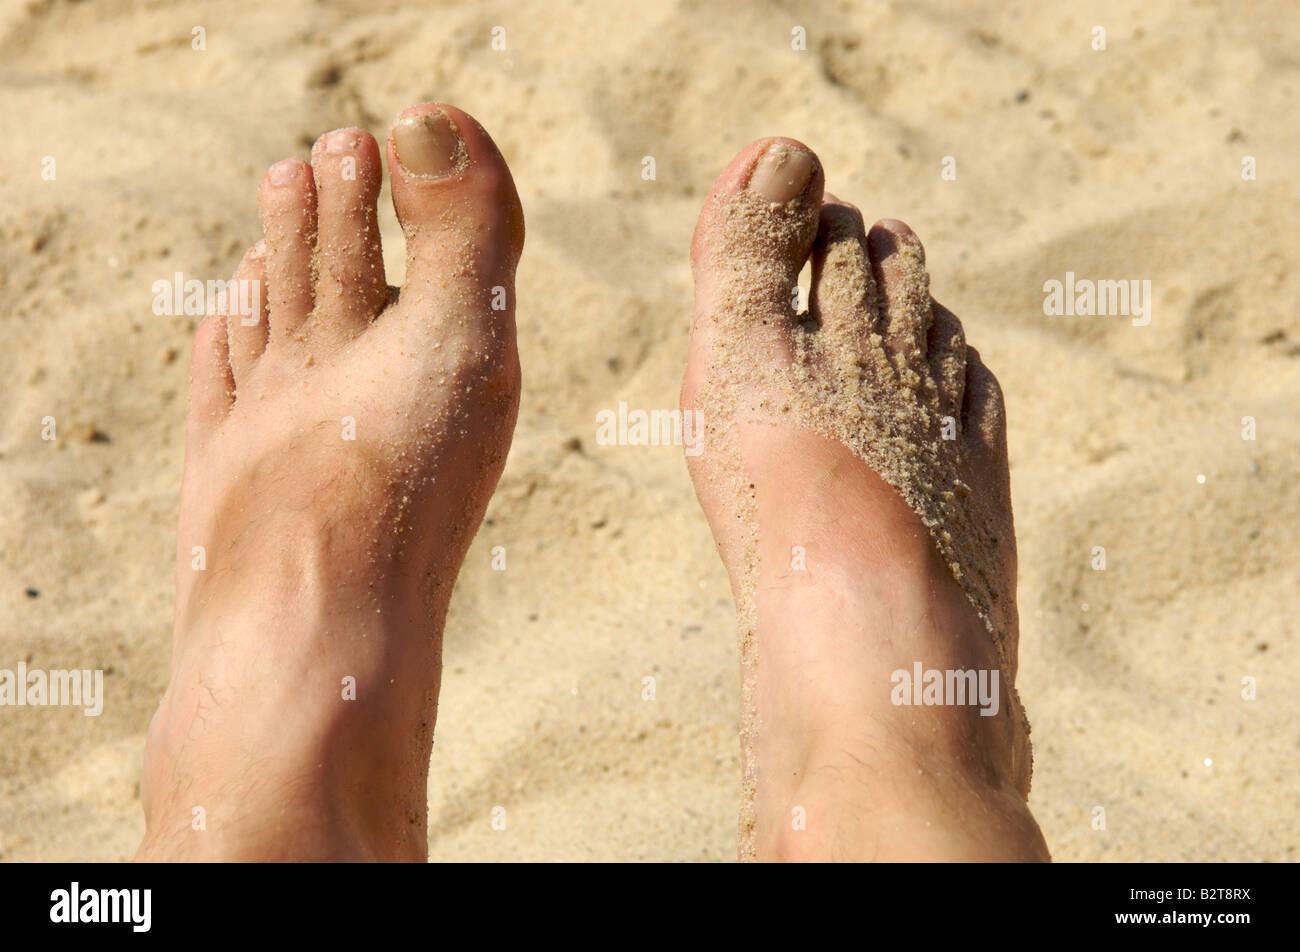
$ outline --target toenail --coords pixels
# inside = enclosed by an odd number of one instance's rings
[[[904,222],[894,219],[882,219],[878,224],[883,228],[900,237],[908,237],[912,235],[912,231]]]
[[[403,167],[412,174],[435,177],[443,176],[462,171],[468,163],[468,154],[452,120],[440,111],[399,119],[394,127],[393,136],[397,156]]]
[[[799,195],[805,190],[812,176],[816,161],[810,153],[778,143],[770,146],[757,162],[749,182],[749,188],[770,202],[782,204]]]
[[[272,166],[269,172],[269,177],[272,184],[278,186],[283,186],[289,184],[299,178],[301,171],[299,164],[292,160],[284,160]]]
[[[356,134],[348,130],[336,130],[325,135],[322,143],[325,153],[333,155],[339,155],[350,154],[356,151],[358,146]]]

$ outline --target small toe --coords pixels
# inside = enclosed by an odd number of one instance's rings
[[[266,242],[260,241],[246,253],[218,304],[221,313],[226,319],[226,332],[229,361],[236,386],[249,375],[266,348],[268,336],[265,302],[266,270]]]
[[[382,177],[378,146],[372,136],[360,128],[343,128],[326,134],[317,141],[312,152],[312,170],[317,193],[316,284],[312,333],[350,337],[363,330],[382,309],[388,297],[376,208]]]
[[[868,245],[873,271],[879,291],[886,348],[910,367],[925,361],[925,349],[932,318],[928,273],[925,267],[924,249],[920,241],[907,225],[900,221],[888,219],[875,223],[868,234]]]
[[[199,325],[193,338],[190,369],[190,399],[187,426],[187,443],[200,446],[225,418],[233,404],[235,384],[230,365],[227,340],[227,316],[219,313],[210,313]]]
[[[965,364],[966,377],[961,408],[964,436],[968,451],[976,465],[987,465],[999,471],[1007,470],[1007,443],[1005,402],[1002,389],[996,377],[984,363],[975,347],[967,346]]]
[[[310,164],[298,159],[286,159],[272,166],[263,180],[259,194],[260,213],[266,239],[267,296],[270,322],[269,339],[271,344],[294,336],[312,311],[314,300],[314,279],[312,263],[317,233],[316,190]]]

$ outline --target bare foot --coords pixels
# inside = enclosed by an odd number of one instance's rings
[[[138,858],[421,859],[426,855],[426,783],[440,680],[442,627],[453,582],[503,467],[516,418],[520,378],[514,324],[514,273],[523,242],[523,217],[510,173],[496,147],[475,120],[450,106],[425,103],[399,115],[386,144],[394,204],[406,235],[408,276],[398,297],[385,282],[375,207],[382,174],[378,144],[362,129],[340,129],[317,140],[310,164],[291,158],[270,168],[258,193],[266,238],[247,252],[234,278],[260,287],[254,314],[209,315],[196,332],[179,529],[172,681],[149,728],[142,789],[147,828]]]
[[[766,139],[743,150],[717,181],[700,217],[692,248],[697,298],[681,404],[700,413],[706,437],[704,453],[688,460],[695,486],[730,576],[740,621],[746,802],[741,813],[741,857],[804,859],[1046,859],[1046,846],[1026,805],[1031,765],[1028,727],[1013,687],[1016,663],[1015,554],[1002,397],[995,378],[965,343],[958,319],[931,299],[921,243],[902,222],[882,221],[867,231],[857,209],[823,193],[823,169],[809,148],[791,140]],[[987,700],[917,705],[896,672],[913,673],[928,670],[984,672]],[[807,313],[796,313],[795,290],[800,270],[811,255],[814,281]]]

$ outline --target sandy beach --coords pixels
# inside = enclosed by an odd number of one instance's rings
[[[443,684],[429,785],[431,860],[734,860],[740,780],[735,629],[732,594],[677,446],[603,446],[595,437],[602,410],[676,408],[691,312],[690,238],[704,195],[732,155],[758,136],[790,135],[818,151],[830,190],[874,218],[904,218],[924,240],[934,297],[956,313],[1005,390],[1020,573],[1020,695],[1032,724],[1036,763],[1030,805],[1058,861],[1293,860],[1300,841],[1300,666],[1296,665],[1300,507],[1300,188],[1294,117],[1300,112],[1300,12],[1269,3],[967,3],[484,3],[0,2],[0,18],[0,286],[0,668],[101,669],[104,709],[0,706],[0,860],[129,860],[144,830],[138,787],[146,727],[169,678],[178,495],[184,454],[189,342],[201,315],[155,315],[153,285],[177,274],[224,280],[259,234],[256,191],[266,168],[338,126],[361,125],[383,141],[391,116],[412,102],[446,100],[477,116],[509,161],[528,221],[517,313],[524,393],[509,463],[458,581],[446,627]],[[1046,314],[1048,281],[1137,281],[1141,313]],[[385,185],[379,208],[390,283],[401,284],[404,245]]]

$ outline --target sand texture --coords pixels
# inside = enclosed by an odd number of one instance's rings
[[[1300,190],[1294,117],[1300,113],[1300,11],[1274,3],[945,3],[320,3],[0,2],[0,10],[0,355],[0,667],[102,668],[107,700],[98,718],[70,708],[0,707],[0,860],[129,859],[143,831],[138,782],[145,728],[169,677],[176,510],[183,457],[189,339],[200,315],[155,316],[152,285],[175,274],[224,280],[260,233],[255,192],[265,169],[336,126],[360,125],[382,139],[393,113],[423,99],[452,101],[482,121],[511,165],[528,222],[517,308],[524,393],[510,461],[452,598],[429,794],[433,859],[733,859],[741,781],[735,606],[677,447],[598,445],[600,410],[675,408],[691,315],[690,237],[710,184],[738,149],[761,135],[790,135],[817,150],[830,191],[876,218],[901,217],[924,239],[934,296],[954,312],[1005,390],[1020,571],[1020,695],[1034,728],[1033,809],[1055,858],[1067,860],[1293,859],[1300,842],[1300,680],[1295,659],[1300,510]],[[1150,318],[1044,314],[1044,284],[1075,279],[1151,281]],[[404,247],[385,184],[379,213],[390,283],[402,279]],[[41,440],[44,417],[57,419],[58,440]]]

